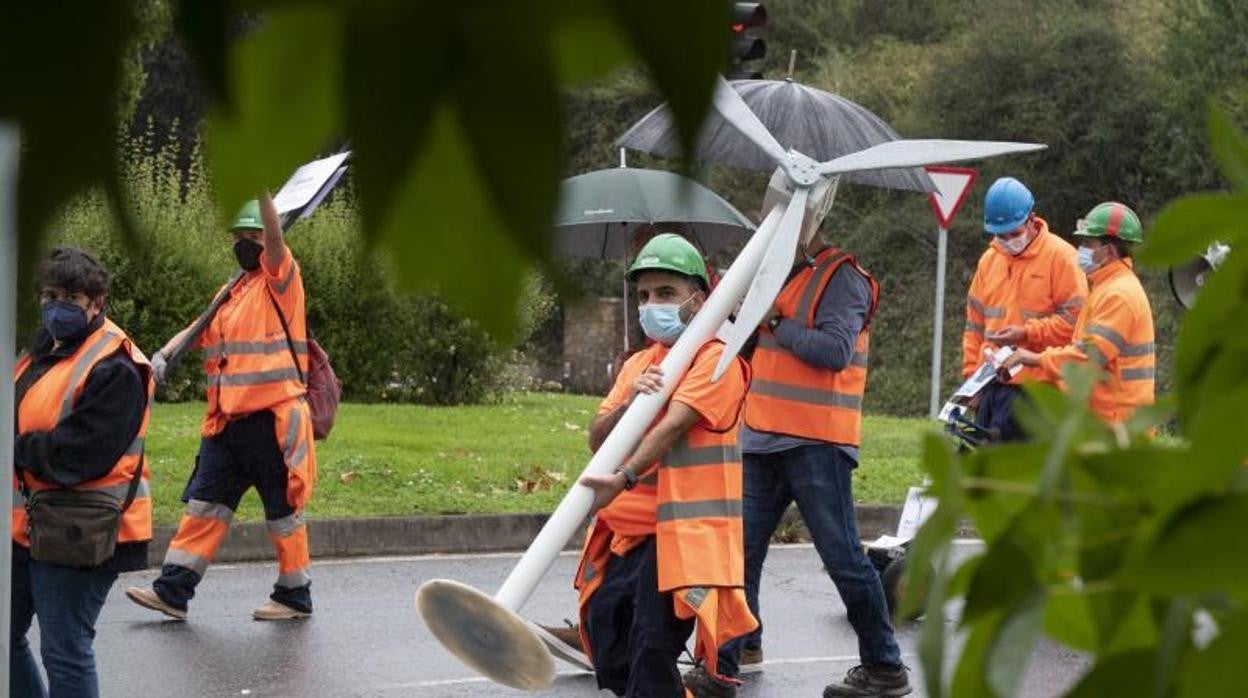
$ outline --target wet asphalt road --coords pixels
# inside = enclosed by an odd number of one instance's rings
[[[517,555],[491,555],[331,560],[316,561],[313,574],[316,614],[311,620],[266,624],[250,620],[250,610],[264,601],[276,572],[273,564],[222,565],[211,568],[193,603],[189,623],[172,622],[130,603],[122,593],[127,585],[149,583],[155,572],[124,574],[115,586],[98,625],[96,645],[103,695],[130,698],[145,696],[525,696],[477,676],[441,647],[426,629],[414,610],[414,593],[421,582],[434,578],[451,578],[493,593],[516,562]],[[741,698],[820,696],[823,686],[857,663],[856,640],[834,589],[810,546],[774,547],[765,571],[763,597],[766,663],[762,673],[750,676],[740,694]],[[1032,661],[1021,695],[1057,696],[1076,682],[1083,665],[1080,658],[1060,648],[1043,644]],[[575,599],[569,584],[576,558],[562,555],[523,610],[525,617],[550,624],[575,615]],[[610,696],[597,690],[592,677],[556,661],[560,675],[546,696]],[[914,669],[911,682],[921,683],[913,650],[919,626],[910,623],[898,630],[904,658]],[[952,614],[944,620],[950,633],[954,628]]]

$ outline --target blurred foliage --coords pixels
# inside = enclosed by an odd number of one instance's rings
[[[515,313],[495,299],[519,295],[528,265],[546,260],[549,226],[563,164],[560,88],[596,77],[624,64],[642,63],[659,92],[672,101],[683,139],[690,143],[711,96],[712,78],[726,57],[728,5],[718,0],[690,0],[665,7],[663,22],[652,21],[650,7],[625,0],[541,0],[537,2],[392,3],[172,0],[168,2],[17,0],[0,8],[0,119],[17,121],[23,142],[19,190],[19,270],[27,279],[52,217],[78,194],[97,188],[119,215],[134,196],[118,173],[117,117],[130,112],[136,87],[135,61],[170,14],[174,34],[190,55],[209,107],[204,146],[216,209],[224,214],[335,142],[349,140],[355,153],[353,173],[365,239],[387,247],[405,287],[434,290],[502,335],[515,330]],[[489,284],[462,272],[477,262],[482,250],[491,250]],[[120,228],[140,255],[138,222],[122,216]],[[256,26],[236,41],[231,36],[244,17],[257,17]]]
[[[1177,349],[1173,398],[1113,430],[1091,416],[1085,400],[1096,377],[1090,368],[1069,372],[1070,393],[1064,396],[1047,387],[1031,389],[1032,405],[1021,415],[1034,441],[958,454],[938,436],[929,437],[923,462],[939,507],[919,533],[908,569],[916,571],[908,589],[932,588],[925,602],[915,592],[903,603],[902,614],[924,602],[928,619],[921,633],[920,650],[927,693],[932,696],[1005,696],[1017,694],[1032,649],[1043,636],[1089,656],[1090,667],[1070,695],[1196,696],[1238,694],[1248,674],[1241,659],[1248,650],[1248,545],[1237,533],[1248,520],[1248,438],[1242,411],[1248,403],[1248,336],[1240,330],[1248,318],[1248,196],[1248,141],[1225,113],[1214,108],[1207,136],[1231,193],[1189,195],[1170,203],[1157,217],[1139,257],[1154,266],[1181,263],[1216,237],[1236,248],[1207,283],[1183,324]],[[984,552],[955,563],[949,551],[957,520],[969,516],[987,546]],[[967,640],[950,672],[942,609],[954,598],[964,603],[958,630]],[[1177,405],[1180,439],[1159,444],[1148,434]]]

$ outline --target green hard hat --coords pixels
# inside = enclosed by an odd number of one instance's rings
[[[263,224],[258,200],[252,199],[244,204],[235,217],[230,227],[230,230],[244,229],[263,229]]]
[[[626,273],[629,280],[635,279],[637,274],[644,271],[668,271],[698,278],[703,282],[705,288],[709,289],[710,283],[705,261],[697,249],[686,238],[674,233],[664,233],[656,236],[646,243]]]
[[[1139,218],[1133,210],[1120,202],[1104,202],[1096,206],[1083,218],[1078,221],[1074,235],[1078,237],[1110,237],[1133,243],[1143,243],[1143,228]]]

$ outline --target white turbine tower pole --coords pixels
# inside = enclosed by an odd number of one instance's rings
[[[0,555],[0,695],[7,696],[10,677],[8,657],[11,649],[10,636],[11,616],[12,548],[11,513],[13,498],[14,410],[13,375],[16,351],[17,244],[16,207],[17,195],[17,171],[20,141],[17,126],[0,121],[0,479],[4,482],[0,487]]]

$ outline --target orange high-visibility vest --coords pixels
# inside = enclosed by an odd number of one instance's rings
[[[1075,344],[1047,350],[1041,354],[1039,368],[1045,380],[1061,385],[1063,363],[1088,361],[1091,355],[1096,355],[1106,374],[1094,384],[1090,397],[1091,409],[1106,423],[1126,422],[1138,407],[1152,404],[1155,399],[1155,368],[1154,327],[1150,302],[1135,273],[1130,259],[1110,263],[1094,271],[1089,278],[1092,288],[1088,301],[1077,321],[1074,332]]]
[[[118,538],[119,543],[148,541],[152,540],[152,512],[148,469],[142,453],[147,432],[154,389],[150,364],[125,333],[110,320],[106,319],[100,327],[85,339],[75,353],[54,365],[28,389],[17,409],[17,434],[39,431],[50,431],[70,414],[95,364],[119,351],[125,352],[138,368],[147,387],[148,399],[137,437],[107,475],[78,485],[71,489],[102,491],[114,495],[120,503],[125,500],[137,468],[143,468],[135,497],[122,516]],[[12,538],[17,544],[29,547],[25,502],[14,476],[12,518]],[[28,490],[34,492],[59,487],[39,480],[23,469],[23,480]],[[31,366],[32,359],[24,353],[17,362],[14,375],[15,381]]]
[[[834,248],[829,248],[816,255],[813,265],[808,265],[787,282],[775,303],[781,315],[813,328],[819,301],[832,277],[842,264],[849,264],[866,278],[871,288],[872,299],[865,323],[856,340],[853,357],[844,370],[834,371],[808,364],[780,345],[775,336],[767,327],[760,328],[757,346],[751,362],[753,377],[746,402],[745,423],[754,430],[856,446],[860,443],[862,403],[866,387],[870,321],[878,305],[879,285],[851,256]]]
[[[969,376],[983,362],[982,351],[985,346],[996,347],[985,340],[986,336],[1009,326],[1022,326],[1028,334],[1020,346],[1038,352],[1052,346],[1062,346],[1070,342],[1076,320],[1088,296],[1087,277],[1078,266],[1077,252],[1073,246],[1050,231],[1046,222],[1037,216],[1038,235],[1023,252],[1016,256],[1008,254],[995,239],[980,258],[967,295],[966,320],[963,336],[963,376]],[[1019,385],[1026,379],[1041,380],[1039,372],[1027,366],[1009,381]]]
[[[282,270],[287,273],[279,280],[271,280],[263,269],[250,272],[230,291],[230,298],[221,307],[199,341],[204,353],[204,369],[208,379],[207,399],[208,405],[204,436],[216,435],[225,421],[213,418],[223,416],[227,419],[267,409],[302,396],[307,392],[301,379],[308,371],[307,336],[302,283],[297,264],[288,254]],[[276,295],[293,294],[295,311],[285,317],[299,362],[296,366],[274,303]]]
[[[580,590],[582,621],[590,598],[600,585],[611,552],[622,554],[645,535],[655,534],[659,591],[674,593],[674,613],[684,618],[697,616],[698,644],[709,671],[715,672],[718,647],[727,640],[752,631],[758,625],[745,602],[742,511],[742,467],[737,435],[740,400],[731,424],[718,430],[700,420],[660,460],[657,470],[641,480],[634,490],[623,493],[600,513],[588,534],[574,586]],[[723,354],[723,344],[713,340],[700,349],[689,372],[710,372]],[[665,354],[668,348],[657,345],[646,350],[647,356],[638,361],[642,371]],[[737,358],[735,379],[740,385],[743,400],[750,369],[744,361]],[[613,530],[611,521],[626,522],[627,533]],[[646,519],[654,522],[648,531],[637,527]],[[632,380],[622,372],[619,380]]]

